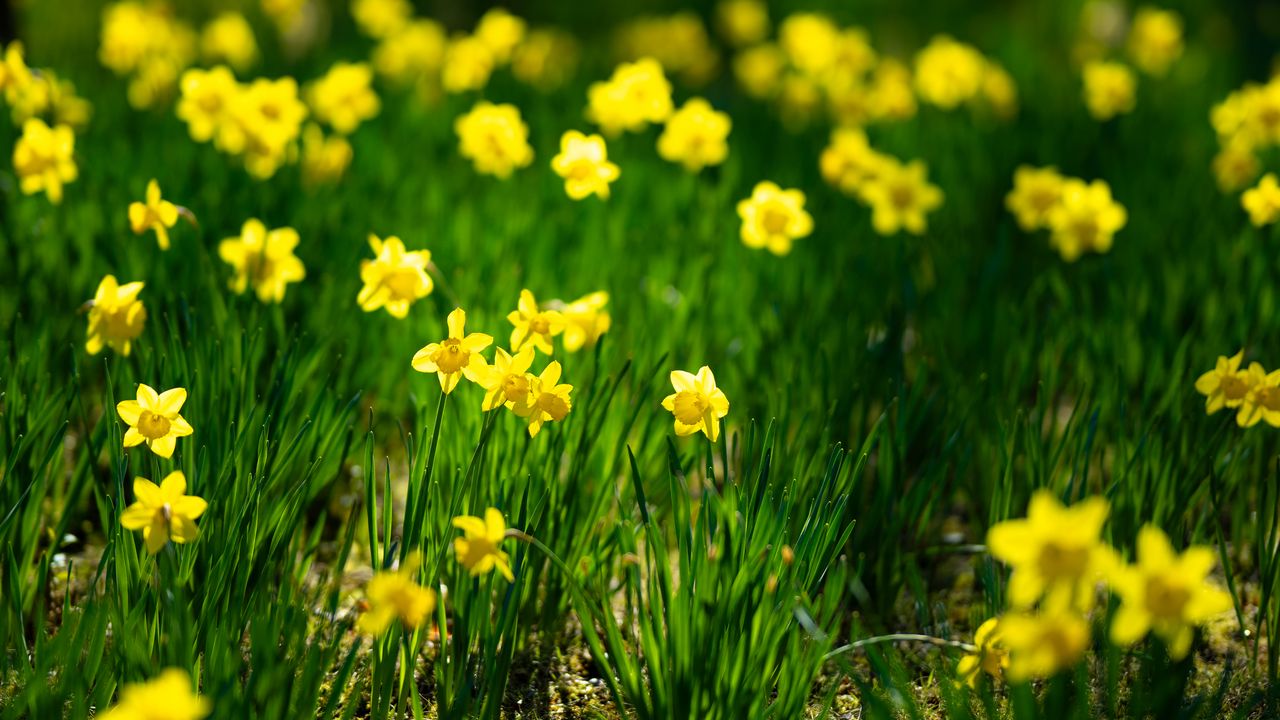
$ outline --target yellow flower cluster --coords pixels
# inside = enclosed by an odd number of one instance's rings
[[[692,98],[669,116],[657,142],[658,153],[664,160],[682,164],[686,170],[696,173],[706,167],[722,164],[728,153],[727,138],[731,128],[731,120],[727,114],[715,110],[704,98]]]
[[[125,685],[120,694],[119,703],[100,715],[100,720],[155,720],[160,717],[166,720],[200,720],[212,713],[212,702],[198,695],[187,672],[177,668],[169,668],[150,681]]]
[[[305,94],[307,105],[315,119],[329,126],[340,135],[348,135],[354,132],[362,122],[376,116],[380,109],[380,100],[371,87],[373,71],[367,63],[336,62],[324,76],[313,82],[307,87]]]
[[[664,73],[663,67],[655,58],[642,58],[634,62],[623,63],[616,67],[609,80],[593,83],[588,90],[587,119],[600,127],[605,136],[613,137],[624,131],[634,132],[643,130],[651,123],[663,123],[673,112],[672,87]]]
[[[218,246],[218,256],[231,266],[234,274],[228,286],[233,291],[243,295],[251,286],[262,303],[278,303],[282,301],[289,283],[298,282],[305,278],[305,266],[293,252],[299,242],[299,235],[293,228],[287,227],[269,230],[259,219],[252,218],[243,223],[240,236],[224,239]]]
[[[1243,350],[1230,357],[1219,356],[1213,369],[1196,378],[1195,390],[1206,397],[1206,413],[1211,415],[1224,408],[1236,410],[1236,422],[1241,427],[1251,427],[1262,421],[1273,427],[1280,427],[1280,371],[1268,371],[1258,362],[1251,362],[1247,368],[1241,368],[1243,354]]]
[[[1050,243],[1066,261],[1073,262],[1086,252],[1105,253],[1111,249],[1114,235],[1127,224],[1127,210],[1112,198],[1109,185],[1101,179],[1088,183],[1080,179],[1061,176],[1053,167],[1040,168],[1021,166],[1015,171],[1013,188],[1006,197],[1006,205],[1024,231],[1031,232],[1044,228],[1050,229]]]
[[[719,53],[712,44],[706,28],[700,17],[691,11],[681,11],[671,15],[642,17],[627,22],[615,34],[613,47],[618,59],[625,61],[633,61],[648,57],[657,61],[662,67],[688,86],[702,86],[712,80],[719,66]]]
[[[45,68],[37,69],[29,67],[26,62],[23,45],[16,40],[6,46],[0,45],[0,96],[10,109],[11,116],[15,124],[22,124],[33,118],[40,118],[55,125],[66,125],[77,131],[83,130],[89,120],[92,110],[90,102],[76,95],[74,84],[58,77],[53,70]]]
[[[248,71],[258,59],[258,45],[251,26],[245,17],[237,12],[223,12],[210,21],[201,31],[200,50],[204,62],[212,64],[224,63],[241,73]]]
[[[514,170],[528,166],[533,161],[533,150],[528,141],[529,127],[523,122],[519,109],[510,103],[497,105],[481,100],[467,113],[456,119],[454,127],[460,143],[459,149],[461,154],[472,161],[477,172],[503,178],[509,177]]]
[[[1080,24],[1082,31],[1076,54],[1082,64],[1083,98],[1089,114],[1098,121],[1105,121],[1132,111],[1135,105],[1138,80],[1136,73],[1129,65],[1117,59],[1107,59],[1110,52],[1123,44],[1132,65],[1145,74],[1157,77],[1164,75],[1183,52],[1183,30],[1181,17],[1172,11],[1146,6],[1139,8],[1131,19],[1125,17],[1124,10],[1099,3],[1085,3]],[[1127,38],[1124,33],[1127,22],[1128,30]]]
[[[880,235],[890,236],[904,231],[918,236],[927,231],[927,214],[942,205],[944,197],[940,189],[928,182],[926,165],[919,159],[906,163],[872,148],[864,131],[860,128],[845,127],[833,131],[830,142],[820,156],[819,167],[825,181],[842,192],[859,200],[871,208],[873,229]]]
[[[1232,93],[1211,110],[1211,121],[1218,137],[1219,151],[1213,160],[1213,171],[1220,188],[1225,192],[1234,192],[1246,187],[1258,176],[1262,168],[1259,156],[1270,148],[1280,144],[1280,75],[1262,85],[1248,84]],[[1280,217],[1280,184],[1275,173],[1268,173],[1241,195],[1241,204],[1253,225],[1259,227],[1275,223]]]
[[[990,554],[1013,569],[1008,582],[1008,612],[981,624],[975,636],[975,650],[961,660],[956,673],[972,686],[982,671],[1015,684],[1048,677],[1078,664],[1091,642],[1092,615],[1100,586],[1108,585],[1121,604],[1112,619],[1109,637],[1114,644],[1126,648],[1154,632],[1174,660],[1188,655],[1196,627],[1232,608],[1229,594],[1207,579],[1214,566],[1214,552],[1208,547],[1191,547],[1179,556],[1162,530],[1149,524],[1139,531],[1135,564],[1124,563],[1115,550],[1101,539],[1110,507],[1105,499],[1095,496],[1067,508],[1047,489],[1033,495],[1026,518],[999,523],[991,528],[986,541]]]
[[[130,78],[127,95],[129,103],[136,109],[158,108],[172,99],[182,72],[196,59],[198,41],[196,33],[189,24],[175,17],[168,8],[158,3],[148,3],[127,0],[109,5],[103,9],[99,54],[99,62],[119,76]]]
[[[1007,118],[1017,114],[1017,91],[1015,82],[1003,67],[986,57],[974,47],[944,35],[934,37],[917,55],[915,61],[915,83],[920,100],[943,109],[952,109],[964,104],[986,105],[998,117]]]
[[[227,66],[217,66],[208,70],[190,69],[181,77],[181,96],[176,109],[178,117],[187,123],[190,136],[196,142],[211,142],[222,152],[242,158],[246,169],[254,178],[265,179],[270,177],[291,158],[291,150],[299,136],[308,111],[299,94],[297,82],[291,76],[273,80],[260,77],[247,84],[238,83]]]

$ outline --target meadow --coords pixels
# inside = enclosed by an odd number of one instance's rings
[[[25,0],[0,9],[0,719],[451,718],[696,720],[826,718],[1265,718],[1279,716],[1280,502],[1280,270],[1273,225],[1280,219],[1280,79],[1272,79],[1280,20],[1266,3],[1163,0],[1160,7],[1118,2],[802,2],[475,3],[398,0]]]

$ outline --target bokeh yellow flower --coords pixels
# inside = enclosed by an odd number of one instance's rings
[[[763,0],[721,0],[716,4],[715,13],[717,29],[726,42],[735,47],[747,47],[765,40],[768,36],[770,29],[770,20],[767,5]]]
[[[497,348],[493,365],[476,363],[472,367],[475,382],[487,391],[482,406],[483,411],[488,412],[504,405],[511,406],[527,402],[530,390],[530,376],[528,372],[535,356],[535,352],[532,345],[527,345],[513,357],[504,348]]]
[[[461,36],[451,39],[447,44],[443,61],[441,80],[443,88],[450,93],[458,93],[479,90],[487,85],[495,65],[495,59],[488,45],[475,36]]]
[[[941,205],[943,201],[943,193],[938,187],[929,183],[927,179],[927,169],[923,161],[915,160],[905,164],[887,156],[877,165],[875,174],[864,182],[860,196],[872,207],[872,226],[877,233],[886,236],[894,235],[903,230],[915,235],[922,235],[927,228],[927,214]]]
[[[126,357],[131,353],[132,343],[143,331],[147,315],[144,305],[138,297],[144,286],[144,282],[133,282],[120,285],[114,275],[106,275],[100,282],[94,297],[89,303],[86,351],[91,354],[98,354],[106,346]]]
[[[455,517],[452,522],[453,526],[464,531],[464,536],[455,538],[454,543],[455,554],[458,562],[469,571],[472,576],[478,576],[490,572],[496,568],[509,582],[513,582],[514,578],[507,553],[499,547],[505,538],[507,529],[503,515],[498,509],[490,507],[486,510],[484,518],[469,516]]]
[[[1263,421],[1273,427],[1280,427],[1280,370],[1267,372],[1260,363],[1252,362],[1247,369],[1244,381],[1248,388],[1238,410],[1236,418],[1238,426],[1244,428],[1251,427]]]
[[[777,45],[770,43],[763,43],[739,52],[733,60],[733,70],[736,81],[747,95],[756,99],[768,99],[778,92],[786,64],[786,57]]]
[[[825,181],[845,194],[854,197],[858,197],[866,183],[875,176],[885,157],[870,146],[866,133],[861,128],[851,127],[843,127],[833,130],[829,144],[822,151],[819,160],[819,168],[822,176]]]
[[[457,118],[454,125],[455,131],[459,138],[459,149],[461,154],[472,161],[478,172],[507,179],[516,169],[528,166],[533,160],[533,150],[528,141],[529,130],[516,106],[511,104],[497,105],[481,100],[467,113]]]
[[[251,286],[263,303],[277,303],[283,300],[288,284],[305,279],[305,267],[294,251],[300,240],[296,230],[290,227],[268,230],[264,223],[255,217],[244,222],[240,236],[225,239],[218,245],[218,255],[235,271],[229,287],[236,293],[244,293]]]
[[[1243,193],[1241,199],[1242,207],[1248,212],[1252,225],[1259,227],[1274,223],[1280,216],[1280,186],[1274,173],[1267,173],[1261,179],[1257,185]]]
[[[1261,164],[1251,144],[1243,141],[1232,140],[1222,147],[1212,160],[1212,169],[1219,187],[1224,192],[1233,192],[1242,188],[1259,175]]]
[[[778,41],[790,64],[803,74],[814,77],[824,74],[836,60],[840,38],[839,28],[828,16],[818,13],[802,12],[792,14],[783,19],[778,28]]]
[[[431,293],[435,284],[427,272],[432,254],[428,250],[408,251],[399,237],[389,236],[384,241],[371,233],[369,243],[376,257],[372,260],[363,260],[361,266],[361,278],[363,286],[357,297],[357,302],[366,313],[383,308],[395,318],[402,319],[407,316],[411,304]]]
[[[982,89],[987,62],[981,53],[970,45],[959,42],[946,35],[933,37],[928,45],[919,52],[915,59],[915,78],[917,90],[922,101],[944,109],[951,109],[978,96]]]
[[[241,73],[249,70],[257,60],[258,48],[252,27],[243,15],[237,12],[223,12],[213,19],[202,30],[200,43],[202,57],[206,63],[225,63]]]
[[[674,428],[677,436],[686,436],[701,432],[712,442],[716,442],[720,435],[720,420],[727,415],[730,407],[728,398],[722,390],[718,388],[714,375],[709,367],[701,366],[696,375],[682,370],[672,371],[669,377],[675,391],[663,399],[662,407],[674,415]]]
[[[530,31],[523,42],[514,49],[511,61],[511,72],[519,80],[540,90],[547,91],[560,87],[572,76],[577,67],[580,52],[577,40],[570,33],[556,29],[540,28]]]
[[[377,39],[385,38],[402,29],[410,20],[413,14],[413,7],[409,0],[352,0],[350,7],[352,16],[361,32],[370,37]]]
[[[1107,61],[1092,61],[1084,67],[1083,74],[1085,103],[1090,114],[1094,119],[1101,121],[1109,120],[1117,115],[1126,114],[1132,111],[1135,105],[1136,89],[1136,77],[1128,67],[1120,63]]]
[[[426,624],[437,605],[437,595],[434,589],[421,587],[416,580],[421,563],[421,553],[414,552],[394,571],[378,571],[365,587],[365,600],[368,606],[357,622],[357,627],[361,632],[377,637],[382,636],[397,618],[410,631]]]
[[[64,185],[75,181],[78,176],[78,169],[73,156],[75,140],[73,132],[69,126],[61,125],[51,128],[40,118],[30,118],[23,125],[23,131],[14,148],[13,155],[14,166],[22,193],[28,195],[43,191],[53,204],[58,204],[62,201]]]
[[[508,314],[507,319],[514,326],[510,339],[511,350],[518,352],[528,345],[547,355],[553,354],[552,338],[564,331],[566,324],[562,315],[558,311],[540,308],[536,298],[530,290],[524,288],[520,294],[517,309]]]
[[[527,22],[501,7],[494,7],[485,12],[477,23],[474,36],[487,46],[496,64],[504,65],[510,62],[514,50],[524,40],[527,30]]]
[[[161,250],[168,250],[170,246],[168,230],[176,224],[179,216],[179,207],[170,202],[162,199],[158,182],[153,179],[147,184],[145,202],[132,202],[128,207],[128,217],[131,229],[135,234],[140,235],[149,230],[155,231],[157,241]]]
[[[571,393],[573,389],[572,385],[559,383],[562,370],[559,362],[551,361],[540,375],[531,378],[529,392],[525,402],[515,403],[511,409],[516,415],[527,419],[527,427],[530,437],[536,437],[544,423],[551,421],[561,422],[572,409]]]
[[[153,679],[144,683],[131,683],[124,686],[120,693],[119,702],[101,715],[99,720],[202,720],[212,712],[213,706],[209,700],[198,695],[187,672],[177,668],[168,668]]]
[[[704,167],[722,164],[728,153],[727,139],[731,126],[731,120],[726,113],[715,110],[704,98],[692,98],[670,116],[657,142],[658,153],[665,160],[682,164],[690,172],[700,172]]]
[[[1152,75],[1164,75],[1172,64],[1180,57],[1183,51],[1183,25],[1181,17],[1172,11],[1147,6],[1138,9],[1133,19],[1127,43],[1128,52],[1134,63],[1141,70]]]
[[[1006,207],[1015,217],[1018,224],[1024,231],[1031,232],[1047,227],[1050,211],[1059,204],[1065,179],[1052,167],[1039,168],[1023,165],[1015,169],[1013,189],[1006,195],[1005,202]]]
[[[602,335],[608,331],[611,326],[611,315],[604,309],[609,300],[608,292],[596,291],[567,304],[548,306],[558,310],[565,323],[561,339],[565,350],[572,353],[584,347],[594,346]]]
[[[1216,561],[1216,553],[1211,547],[1193,546],[1178,555],[1163,530],[1148,524],[1138,532],[1136,564],[1119,568],[1113,574],[1110,585],[1122,601],[1111,624],[1111,641],[1121,646],[1131,646],[1152,631],[1164,642],[1171,658],[1178,661],[1186,656],[1190,648],[1196,626],[1232,609],[1232,598],[1227,592],[1207,579]]]
[[[171,540],[181,545],[198,539],[199,529],[194,522],[207,510],[207,502],[200,497],[186,494],[187,482],[183,471],[174,471],[165,477],[158,486],[146,478],[136,477],[133,486],[135,502],[121,512],[120,523],[126,530],[142,530],[145,544],[149,553],[156,554]]]
[[[238,126],[228,128],[229,113],[241,90],[230,69],[225,66],[217,66],[207,70],[193,68],[186,71],[181,77],[180,86],[181,95],[176,110],[177,116],[187,124],[190,137],[197,142],[208,142],[230,129],[232,137],[219,139],[219,148],[229,152],[240,152],[244,146],[243,133]]]
[[[552,160],[551,165],[554,171],[564,179],[566,193],[571,199],[581,200],[593,194],[603,199],[609,197],[611,183],[619,177],[620,171],[618,166],[608,161],[605,140],[599,135],[587,135],[575,130],[565,131],[561,139],[560,151]]]
[[[447,39],[443,26],[431,19],[415,19],[396,32],[384,38],[374,50],[372,64],[378,74],[399,85],[410,85],[438,73],[443,64]]]
[[[301,167],[303,179],[309,185],[337,183],[343,176],[353,160],[354,152],[350,143],[343,135],[334,134],[327,136],[318,125],[310,124],[303,129],[302,140]]]
[[[411,363],[413,369],[419,372],[437,374],[442,390],[446,394],[451,393],[463,375],[474,381],[476,374],[476,367],[483,366],[483,361],[478,354],[493,342],[492,336],[482,333],[466,334],[465,329],[466,315],[464,309],[456,308],[447,316],[448,336],[439,342],[426,345],[415,354]]]
[[[1096,180],[1087,184],[1081,180],[1072,178],[1064,181],[1060,202],[1049,212],[1048,223],[1051,230],[1050,242],[1067,262],[1073,262],[1086,252],[1106,253],[1110,250],[1115,234],[1127,224],[1127,212],[1123,206],[1112,199],[1110,188],[1106,181]]]
[[[982,623],[975,632],[974,641],[977,651],[966,653],[957,664],[956,672],[961,681],[970,687],[975,687],[983,672],[1000,681],[1009,663],[1008,654],[1003,645],[999,618],[990,618]]]
[[[184,388],[174,388],[159,394],[147,384],[139,384],[135,400],[125,400],[117,403],[117,411],[120,417],[129,427],[123,437],[123,447],[132,447],[145,443],[155,454],[165,458],[171,457],[178,438],[191,435],[194,429],[179,413],[188,396]]]
[[[346,135],[355,131],[361,123],[376,116],[380,109],[380,101],[371,86],[373,73],[371,67],[366,63],[336,62],[325,75],[310,85],[307,91],[307,103],[316,119],[331,126],[336,132]]]
[[[1010,682],[1017,683],[1046,678],[1076,665],[1084,656],[1090,642],[1091,632],[1088,618],[1069,609],[1051,609],[1036,613],[1014,612],[1001,617],[1000,624],[1001,639],[1010,656],[1005,674]]]
[[[813,228],[812,216],[804,209],[805,197],[803,191],[796,189],[782,190],[775,182],[763,181],[755,186],[750,197],[739,202],[737,206],[737,212],[741,220],[740,236],[743,243],[753,249],[766,248],[772,253],[779,256],[788,254],[794,241],[809,235]]]
[[[235,130],[229,130],[221,136],[224,142],[223,149],[234,154],[242,153],[246,169],[254,178],[265,179],[271,177],[288,158],[288,153],[293,143],[300,135],[302,123],[307,118],[307,106],[299,99],[297,82],[291,76],[273,80],[259,77],[236,94],[231,113]]]
[[[1206,397],[1206,414],[1213,414],[1224,408],[1238,408],[1244,401],[1251,388],[1252,380],[1247,370],[1240,369],[1243,356],[1243,349],[1231,357],[1219,356],[1213,369],[1199,376],[1195,383],[1195,389]]]
[[[674,110],[671,85],[664,73],[662,65],[650,56],[631,63],[624,63],[616,67],[609,81],[593,83],[588,90],[587,118],[599,126],[604,134],[611,136],[623,131],[640,131],[651,123],[665,122]]]

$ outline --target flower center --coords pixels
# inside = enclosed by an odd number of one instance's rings
[[[772,235],[778,235],[784,233],[789,223],[790,215],[783,209],[774,205],[765,208],[762,215],[761,223],[767,232]]]
[[[1064,547],[1052,542],[1045,544],[1040,553],[1038,564],[1038,568],[1042,576],[1050,581],[1068,579],[1077,579],[1083,575],[1089,559],[1089,552],[1087,548],[1081,547]]]
[[[549,320],[542,314],[540,313],[533,316],[529,322],[530,330],[537,334],[548,334],[550,330],[550,325]]]
[[[169,434],[171,426],[170,420],[164,416],[147,411],[143,411],[140,415],[136,426],[139,432],[145,437],[152,440],[164,437]]]
[[[469,353],[461,347],[461,341],[456,338],[450,338],[443,341],[433,360],[441,372],[447,373],[456,373],[466,366],[469,359]]]
[[[1070,231],[1078,240],[1081,246],[1087,248],[1091,248],[1095,245],[1095,241],[1098,234],[1098,226],[1094,218],[1090,217],[1077,217],[1071,224]]]
[[[694,391],[687,390],[677,393],[673,403],[673,413],[676,419],[686,425],[692,425],[700,423],[709,406],[708,399],[701,393]]]
[[[1245,397],[1249,388],[1247,382],[1241,378],[1238,374],[1233,373],[1223,377],[1220,383],[1221,390],[1227,400],[1239,400]]]
[[[1190,593],[1186,588],[1179,585],[1170,583],[1159,577],[1153,577],[1148,579],[1146,586],[1146,609],[1157,618],[1170,619],[1176,619],[1181,618],[1183,610],[1190,598]]]
[[[507,400],[514,401],[519,401],[527,398],[529,391],[529,385],[528,378],[522,374],[508,374],[503,378],[502,389]]]
[[[915,195],[914,189],[911,185],[905,184],[899,184],[890,189],[890,199],[893,205],[900,209],[908,209],[914,205]]]
[[[389,272],[384,281],[386,286],[394,296],[400,299],[416,299],[419,286],[419,279],[416,272],[409,268],[398,268]]]

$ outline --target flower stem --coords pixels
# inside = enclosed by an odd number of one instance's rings
[[[847,652],[860,649],[871,645],[888,642],[916,642],[925,643],[940,647],[946,647],[958,649],[968,652],[978,652],[978,647],[973,644],[921,634],[903,633],[896,633],[871,637],[852,642],[828,652],[823,659],[827,660]]]

